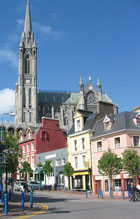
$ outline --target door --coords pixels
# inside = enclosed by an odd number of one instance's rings
[[[97,180],[96,183],[96,195],[98,192],[98,190],[101,190],[101,180]]]

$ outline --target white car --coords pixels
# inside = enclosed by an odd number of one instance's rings
[[[19,191],[24,192],[25,184],[25,182],[17,181],[14,183],[14,187],[13,187],[15,191]]]

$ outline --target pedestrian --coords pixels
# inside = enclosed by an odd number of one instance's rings
[[[131,201],[131,190],[130,192],[131,182],[129,180],[128,183],[127,188],[129,200]]]
[[[136,187],[133,183],[132,181],[130,187],[131,197],[131,201],[135,202],[133,201],[135,201],[135,197]]]

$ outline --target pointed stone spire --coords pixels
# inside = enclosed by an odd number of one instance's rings
[[[101,84],[100,79],[98,77],[97,84],[97,88],[101,88],[102,87]]]
[[[24,32],[32,32],[31,18],[30,11],[29,0],[27,0],[26,12],[25,21],[24,28]]]
[[[81,77],[80,75],[80,80],[79,85],[83,85],[82,75]]]
[[[82,76],[80,76],[79,86],[79,90],[82,91],[84,90],[84,86],[82,78]]]

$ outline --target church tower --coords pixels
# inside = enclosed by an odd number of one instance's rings
[[[26,14],[25,18],[24,31],[22,34],[20,43],[19,48],[19,57],[18,76],[18,80],[16,85],[15,106],[15,124],[20,125],[34,125],[35,127],[37,120],[37,49],[36,44],[32,30],[31,18],[30,11],[29,0],[27,0]]]

